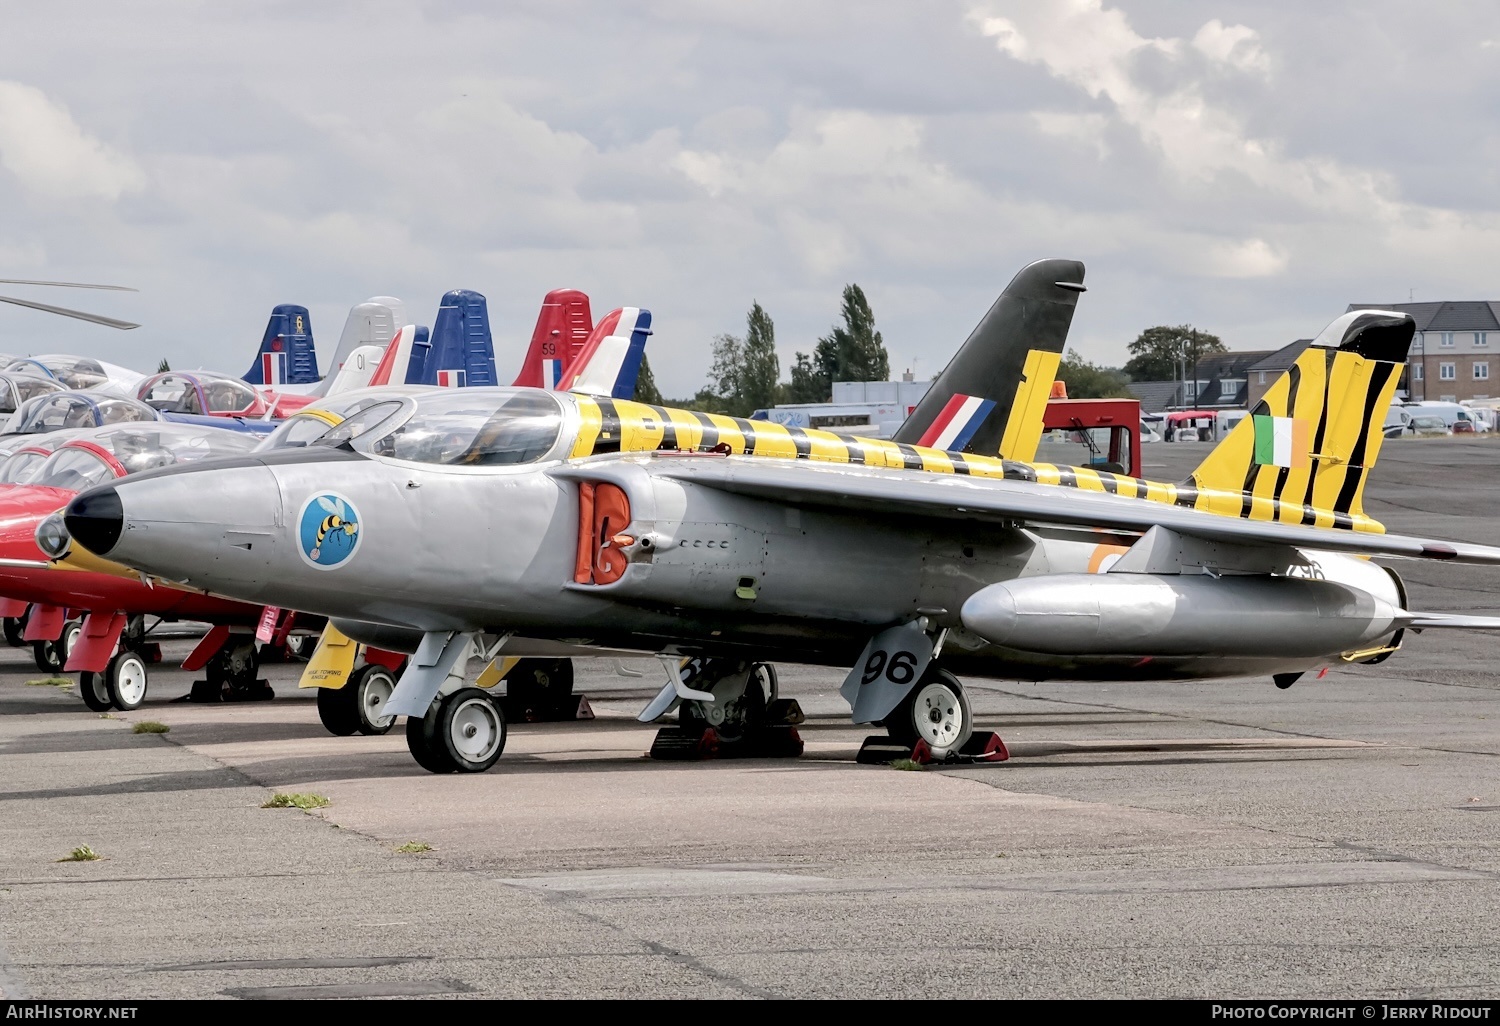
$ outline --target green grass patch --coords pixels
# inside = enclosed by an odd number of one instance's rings
[[[24,683],[28,686],[45,687],[70,688],[74,683],[70,678],[57,676],[29,680]]]
[[[60,863],[65,862],[82,862],[99,860],[103,857],[97,853],[89,845],[81,845],[73,849],[69,855],[56,861]]]
[[[394,849],[398,853],[423,853],[433,850],[431,845],[420,841],[410,841]]]
[[[888,765],[894,769],[906,771],[925,771],[927,767],[923,764],[915,761],[909,758],[901,758],[891,761]]]
[[[148,720],[144,720],[135,723],[132,728],[132,732],[136,734],[163,734],[169,732],[171,728],[167,725],[157,721]]]
[[[313,793],[277,793],[269,800],[263,804],[261,808],[284,808],[293,807],[306,810],[326,807],[331,804],[329,798]]]

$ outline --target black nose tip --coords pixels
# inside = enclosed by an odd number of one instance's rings
[[[73,539],[95,554],[105,556],[118,541],[123,527],[123,506],[114,486],[105,486],[86,491],[71,502],[64,514],[65,524]]]

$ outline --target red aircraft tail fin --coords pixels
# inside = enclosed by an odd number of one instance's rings
[[[589,297],[575,288],[549,291],[545,298],[520,372],[514,382],[516,386],[533,387],[556,390],[570,370],[592,332],[593,326]]]

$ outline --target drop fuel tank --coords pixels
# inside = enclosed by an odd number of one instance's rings
[[[1326,580],[1260,575],[1214,577],[1206,574],[1165,575],[1111,573],[1043,575],[989,585],[972,595],[961,607],[963,626],[994,644],[1025,651],[1064,655],[1174,656],[1205,655],[1312,658],[1360,648],[1400,628],[1401,610],[1386,600],[1361,589]]]

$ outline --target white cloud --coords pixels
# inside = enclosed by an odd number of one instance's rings
[[[40,89],[16,81],[0,81],[0,163],[30,190],[57,199],[87,198],[118,199],[123,193],[140,189],[146,181],[136,162],[83,131],[64,106],[49,99]]]
[[[1219,19],[1212,19],[1201,27],[1192,42],[1193,47],[1213,60],[1229,65],[1241,71],[1265,74],[1270,71],[1270,58],[1260,45],[1258,32],[1244,25],[1225,26]]]
[[[1204,271],[1213,276],[1231,278],[1258,278],[1279,274],[1287,267],[1288,257],[1261,238],[1252,238],[1239,241],[1218,242],[1207,247]]]

